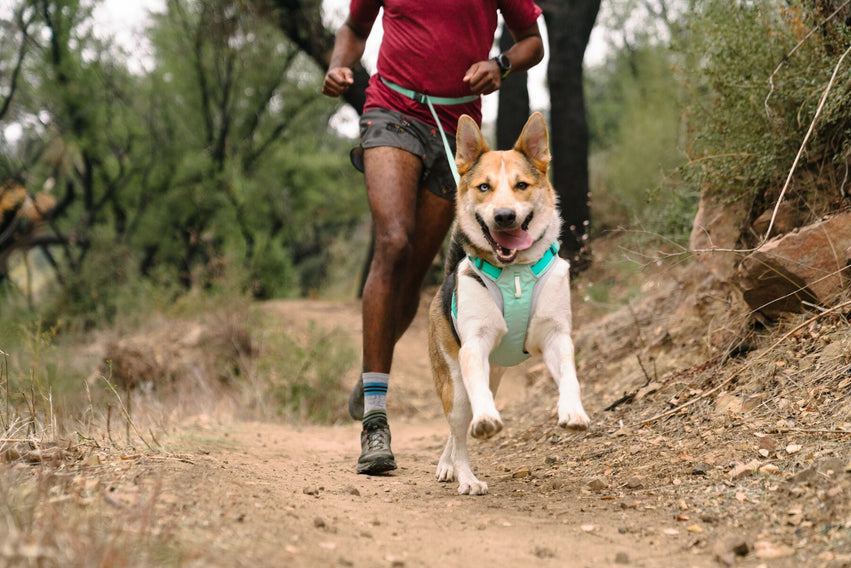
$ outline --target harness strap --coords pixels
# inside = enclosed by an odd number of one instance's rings
[[[505,367],[517,365],[530,356],[524,349],[526,335],[531,315],[534,311],[539,291],[539,284],[543,282],[559,250],[559,242],[554,242],[540,259],[533,263],[507,266],[502,269],[482,259],[468,255],[468,259],[474,270],[484,277],[483,282],[490,292],[503,315],[508,330],[499,344],[495,346],[489,357],[491,363]],[[452,294],[450,310],[453,325],[457,331],[457,290]]]
[[[434,119],[440,134],[450,168],[457,186],[460,180],[455,161],[454,156],[443,128],[435,110],[434,105],[449,105],[462,104],[472,102],[478,99],[479,95],[473,95],[453,98],[447,97],[436,97],[405,88],[380,77],[380,80],[388,87],[398,93],[428,107]]]
[[[554,242],[547,250],[541,258],[536,262],[531,264],[530,268],[534,275],[538,276],[548,268],[550,262],[558,252],[560,247],[558,242]],[[503,269],[492,264],[483,259],[467,255],[470,262],[478,269],[493,280],[498,279],[501,274]]]

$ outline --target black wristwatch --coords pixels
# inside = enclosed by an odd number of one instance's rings
[[[493,59],[498,65],[501,72],[501,76],[503,79],[508,76],[511,71],[511,63],[508,57],[504,53],[500,53],[499,55],[493,58]]]

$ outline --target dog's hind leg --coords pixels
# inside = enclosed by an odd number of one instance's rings
[[[438,464],[436,476],[439,481],[447,481],[457,480],[459,484],[458,489],[458,494],[483,495],[488,492],[487,484],[478,480],[472,472],[469,455],[467,448],[467,435],[472,419],[472,410],[465,388],[456,388],[452,408],[447,417],[450,427],[450,434]]]
[[[551,338],[543,352],[543,358],[559,389],[558,410],[558,425],[564,428],[583,430],[588,427],[590,421],[582,405],[580,395],[580,386],[577,379],[574,358],[574,346],[569,334],[558,334]]]
[[[450,482],[455,480],[455,470],[454,466],[455,456],[455,441],[454,434],[450,432],[446,445],[440,457],[436,472],[436,479],[440,482]]]

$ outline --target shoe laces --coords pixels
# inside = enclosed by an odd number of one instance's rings
[[[366,428],[366,436],[367,446],[369,450],[382,449],[389,446],[389,428],[385,425],[378,424],[378,425],[371,426]]]

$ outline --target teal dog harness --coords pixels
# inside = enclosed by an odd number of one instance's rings
[[[515,264],[500,268],[482,259],[467,255],[472,267],[480,276],[502,312],[508,330],[500,342],[491,353],[489,359],[492,364],[504,367],[514,366],[528,359],[530,355],[524,348],[530,317],[534,310],[540,290],[540,286],[545,280],[559,249],[557,241],[549,247],[541,259],[531,264]],[[452,320],[457,333],[457,305],[456,292],[453,292],[451,303]]]

